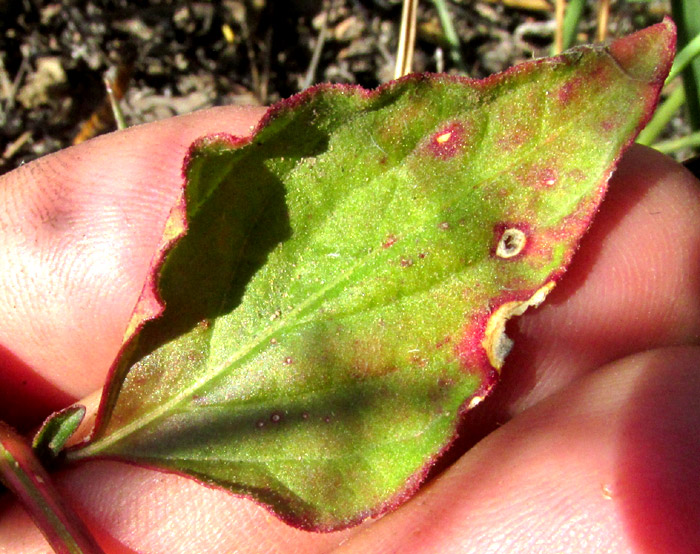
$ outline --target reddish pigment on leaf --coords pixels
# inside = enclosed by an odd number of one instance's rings
[[[617,131],[617,130],[623,123],[623,117],[617,117],[613,115],[610,117],[601,121],[600,127],[604,134],[611,134]]]
[[[452,337],[448,335],[449,336],[446,336],[435,344],[435,349],[440,349],[444,346],[450,343],[452,339]]]
[[[557,99],[561,104],[565,105],[574,100],[577,93],[581,86],[582,78],[572,79],[572,80],[565,83],[556,91],[556,95]]]
[[[475,392],[476,396],[483,395],[495,385],[498,379],[498,371],[490,364],[487,353],[482,344],[490,313],[482,311],[471,317],[469,322],[462,331],[462,339],[454,346],[454,353],[464,371],[468,373],[480,373],[482,377],[480,388]]]
[[[523,186],[530,187],[538,190],[542,190],[551,188],[558,184],[559,180],[559,175],[553,159],[546,163],[537,162],[523,172],[519,177],[519,181]]]
[[[657,27],[653,26],[614,41],[607,46],[610,54],[624,71],[633,79],[643,78],[648,80],[651,73],[650,84],[661,85],[665,79],[668,72],[667,63],[660,63],[655,56],[640,56],[638,52],[652,49],[672,52],[675,48],[676,37],[675,33],[658,34]]]
[[[389,234],[386,238],[383,244],[382,243],[382,247],[386,249],[391,247],[392,246],[396,243],[398,239],[397,238],[394,234]]]
[[[587,176],[585,172],[580,169],[572,169],[566,172],[566,176],[567,180],[576,183],[584,182]]]
[[[532,129],[525,125],[511,125],[503,127],[503,133],[498,137],[497,142],[498,146],[505,151],[511,151],[521,147],[527,143],[532,137]]]
[[[458,122],[453,122],[432,135],[428,144],[428,148],[433,155],[440,158],[448,159],[453,157],[464,149],[466,145],[466,134],[464,126]]]

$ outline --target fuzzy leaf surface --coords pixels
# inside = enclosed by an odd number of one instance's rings
[[[369,92],[358,87],[321,85],[273,106],[250,138],[223,134],[198,140],[186,160],[184,196],[168,222],[161,255],[132,320],[131,337],[113,368],[92,440],[67,454],[70,460],[107,456],[180,473],[255,499],[295,526],[317,530],[342,528],[397,505],[413,493],[434,460],[451,443],[460,414],[492,389],[508,345],[499,323],[528,304],[540,301],[565,268],[599,204],[616,161],[651,114],[672,59],[675,36],[673,24],[668,21],[609,45],[578,48],[555,58],[527,63],[482,81],[437,75],[413,75]]]

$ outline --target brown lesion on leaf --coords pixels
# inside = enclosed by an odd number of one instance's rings
[[[382,245],[383,249],[387,249],[394,245],[397,241],[397,237],[393,234],[388,234],[390,235],[387,235]]]
[[[435,349],[440,349],[444,346],[448,344],[452,341],[452,337],[448,335],[443,338],[435,343]]]
[[[516,227],[508,227],[502,230],[499,230],[500,234],[495,250],[495,255],[500,258],[507,259],[513,258],[523,251],[527,243],[527,236],[524,230]]]
[[[555,281],[550,281],[536,291],[531,297],[524,301],[512,301],[506,302],[497,308],[490,316],[487,322],[482,345],[487,354],[489,361],[494,368],[500,370],[514,342],[505,334],[505,327],[508,320],[512,317],[521,315],[531,306],[536,307],[540,305],[555,285]]]
[[[207,331],[211,328],[212,324],[211,320],[207,318],[204,318],[197,323],[197,328],[203,331]]]

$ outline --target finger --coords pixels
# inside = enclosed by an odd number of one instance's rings
[[[59,475],[60,483],[103,544],[145,552],[180,552],[184,545],[192,551],[281,552],[327,552],[336,546],[345,545],[339,552],[430,552],[484,552],[499,543],[504,551],[531,552],[694,552],[700,540],[700,482],[697,478],[697,462],[700,444],[696,431],[700,420],[695,401],[700,393],[700,349],[678,348],[652,351],[608,365],[520,415],[494,433],[396,512],[348,531],[329,534],[304,533],[286,526],[249,501],[202,487],[185,479],[112,462],[91,462]],[[17,508],[12,508],[0,522],[0,550],[7,552],[41,552],[42,538]]]
[[[191,141],[204,134],[225,131],[234,134],[248,134],[264,109],[219,108],[134,128],[95,139],[33,162],[2,177],[0,184],[0,248],[3,252],[0,268],[0,416],[17,422],[30,415],[38,403],[51,410],[99,388],[121,342],[124,330],[143,283],[167,216],[182,187],[182,162]]]
[[[339,549],[337,554],[361,552],[462,553],[499,551],[596,553],[601,552],[672,552],[681,554],[697,552],[700,547],[700,485],[697,462],[700,455],[698,396],[700,392],[700,349],[685,347],[652,351],[613,363],[521,414],[467,453],[460,461],[400,509],[374,524]]]
[[[220,490],[209,489],[189,479],[113,462],[90,462],[59,476],[61,488],[107,554],[128,553],[148,554],[165,552],[172,554],[191,552],[229,552],[258,554],[275,553],[313,554],[330,552],[345,540],[359,531],[362,527],[331,533],[310,533],[293,528],[272,515],[267,510],[247,499],[233,496]],[[0,552],[7,554],[45,554],[48,550],[48,544],[26,514],[15,503],[3,509],[0,503]]]

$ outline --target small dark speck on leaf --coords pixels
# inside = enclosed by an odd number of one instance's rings
[[[386,237],[386,238],[383,244],[382,245],[383,248],[389,248],[394,245],[397,241],[397,239],[395,235],[391,234]]]

